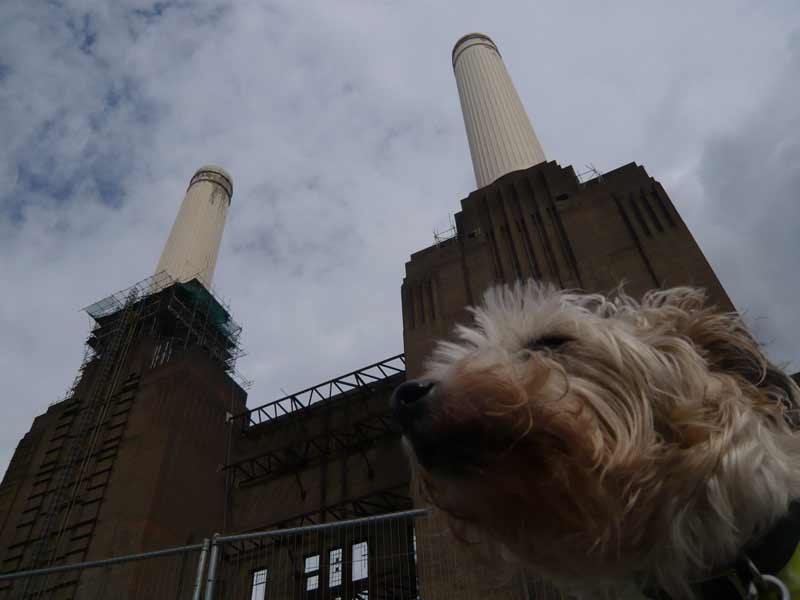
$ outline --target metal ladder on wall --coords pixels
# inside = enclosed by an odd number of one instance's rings
[[[78,496],[83,476],[90,461],[110,402],[125,364],[131,343],[135,337],[138,322],[145,303],[134,288],[129,294],[117,318],[118,324],[101,356],[97,374],[85,408],[81,412],[80,420],[71,437],[64,462],[48,507],[44,526],[34,545],[31,567],[36,567],[46,551],[49,538],[55,535],[50,554],[43,566],[51,566],[57,558],[59,544],[69,524],[69,518]],[[22,597],[41,598],[46,591],[46,578],[41,578],[36,590],[30,591],[30,579],[26,580]],[[56,530],[58,515],[63,504],[64,508],[60,524]]]

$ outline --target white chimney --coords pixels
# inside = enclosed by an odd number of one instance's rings
[[[478,189],[488,185],[506,173],[527,168],[546,160],[544,152],[501,58],[497,47],[489,37],[480,33],[471,33],[458,40],[453,50],[452,59]]]
[[[232,177],[222,168],[215,166],[204,166],[199,169],[191,179],[185,196],[181,205],[158,264],[156,273],[164,271],[175,281],[186,282],[196,277],[209,289],[212,282],[215,266],[233,190]]]

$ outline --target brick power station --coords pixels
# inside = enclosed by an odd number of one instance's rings
[[[233,194],[232,177],[219,167],[203,167],[193,176],[155,276],[86,309],[94,321],[83,364],[69,395],[37,418],[19,443],[0,487],[0,573],[78,562],[197,542],[211,532],[242,532],[325,522],[408,509],[413,505],[409,473],[397,429],[389,414],[389,393],[407,377],[417,376],[436,339],[448,336],[455,324],[469,318],[464,308],[478,301],[487,287],[529,278],[548,280],[565,287],[607,292],[624,280],[632,296],[658,286],[702,285],[721,309],[733,310],[732,304],[661,184],[634,162],[581,181],[573,169],[547,160],[493,41],[480,33],[461,38],[453,50],[453,62],[478,188],[462,201],[452,236],[410,255],[401,289],[405,353],[254,408],[246,407],[247,393],[235,374],[240,328],[210,290],[218,247]],[[0,598],[134,598],[137,581],[148,576],[145,567],[132,565],[118,581],[104,584],[108,595],[92,595],[92,575],[69,572],[42,584],[0,581]],[[413,598],[417,595],[382,594],[375,582],[304,595],[317,598]],[[508,583],[501,598],[525,598],[530,595]]]

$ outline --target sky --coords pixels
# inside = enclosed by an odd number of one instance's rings
[[[399,288],[410,253],[428,246],[475,185],[450,58],[453,43],[466,32],[483,31],[496,41],[549,159],[584,170],[589,163],[603,173],[634,160],[662,182],[734,301],[775,361],[800,370],[800,318],[796,309],[800,208],[800,3],[789,1],[627,2],[417,2],[336,0],[270,1],[4,0],[0,7],[0,473],[34,417],[66,394],[80,362],[90,321],[81,308],[152,274],[192,173],[206,163],[222,165],[233,175],[235,190],[213,283],[244,328],[240,371],[254,382],[248,403],[255,406],[403,351]]]

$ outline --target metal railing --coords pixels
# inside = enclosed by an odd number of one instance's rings
[[[425,515],[427,511],[418,509],[390,514],[281,530],[215,537],[212,541],[205,600],[218,598],[252,600],[303,598],[349,598],[353,599],[380,598],[413,599],[419,597],[418,588],[413,520]]]
[[[383,383],[388,384],[395,378],[405,376],[405,354],[399,354],[363,368],[278,399],[235,415],[232,419],[241,421],[244,428],[259,425],[307,408],[320,402],[331,400],[343,395],[365,389],[369,389],[372,384]]]
[[[43,598],[47,599],[96,599],[160,598],[200,600],[205,573],[206,559],[211,541],[207,539],[202,543],[104,559],[8,573],[0,573],[0,600]]]
[[[136,598],[186,600],[479,600],[550,600],[566,598],[550,586],[517,573],[500,575],[460,550],[442,521],[423,508],[393,513],[285,529],[215,536],[201,543],[132,555],[34,570],[0,574],[0,598],[104,599],[123,600]],[[44,595],[34,596],[23,592],[33,580]]]

